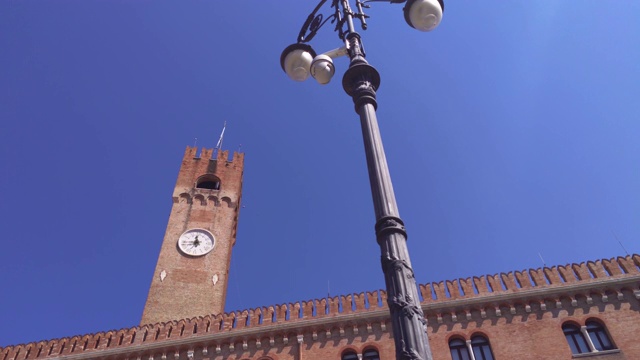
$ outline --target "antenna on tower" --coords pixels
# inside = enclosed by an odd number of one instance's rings
[[[542,256],[540,252],[538,252],[538,254],[543,264],[543,267],[547,267],[546,263]]]
[[[197,136],[194,140],[194,148],[197,147]]]
[[[612,232],[614,236],[628,257],[630,255],[629,253],[622,243],[618,238],[615,232],[612,229]]]
[[[223,128],[218,141],[214,149],[213,156],[213,158],[217,158],[218,151],[221,149],[223,141],[224,133],[226,129],[226,120],[223,125]]]

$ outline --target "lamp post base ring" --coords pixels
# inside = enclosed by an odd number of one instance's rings
[[[379,240],[383,235],[390,233],[399,233],[403,235],[406,241],[407,237],[406,229],[403,222],[400,218],[393,216],[386,216],[381,218],[376,222],[375,229],[376,234]]]
[[[372,66],[367,63],[354,63],[352,62],[350,66],[344,74],[342,80],[343,88],[348,95],[353,97],[356,95],[356,91],[362,82],[369,82],[374,92],[379,88],[380,82],[380,76],[377,70]]]

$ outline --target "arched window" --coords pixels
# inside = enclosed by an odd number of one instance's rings
[[[561,327],[564,333],[567,341],[571,349],[573,354],[578,354],[587,353],[591,352],[587,343],[587,342],[578,326],[570,323],[566,323]]]
[[[219,190],[220,188],[220,180],[216,176],[209,174],[202,176],[198,179],[196,183],[196,187],[202,189]]]
[[[471,338],[471,344],[473,353],[476,360],[494,360],[491,348],[488,339],[480,335],[476,335]]]
[[[465,341],[459,338],[455,338],[449,341],[449,345],[451,356],[453,360],[470,360],[470,355],[466,345]]]
[[[380,360],[379,354],[377,350],[373,349],[368,349],[363,352],[363,359],[366,360]]]
[[[356,352],[352,350],[348,350],[342,353],[341,360],[358,360],[358,357]]]
[[[614,349],[615,347],[608,336],[605,329],[603,325],[596,321],[591,320],[586,322],[586,329],[589,336],[596,350],[601,351]]]

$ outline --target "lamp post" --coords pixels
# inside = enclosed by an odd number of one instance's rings
[[[344,90],[353,99],[356,112],[360,117],[367,163],[376,219],[375,228],[376,238],[381,250],[381,260],[387,292],[387,300],[390,311],[397,360],[433,360],[426,332],[426,321],[419,303],[418,291],[406,243],[407,236],[403,222],[400,218],[376,116],[377,101],[376,92],[380,84],[380,74],[366,60],[361,38],[354,28],[354,19],[360,20],[362,29],[367,30],[366,15],[363,10],[372,2],[382,2],[383,0],[356,0],[357,13],[352,10],[348,0],[331,0],[332,14],[325,19],[319,11],[328,0],[321,0],[306,20],[298,36],[298,41],[284,50],[281,56],[281,66],[289,77],[297,81],[304,81],[310,74],[321,84],[328,84],[335,72],[332,58],[348,55],[350,62],[349,67],[343,76],[342,83]],[[443,0],[407,0],[404,9],[405,19],[410,26],[422,31],[429,31],[435,28],[440,22],[444,8]],[[328,21],[335,25],[335,29],[344,46],[319,55],[307,44]],[[404,3],[406,0],[391,0],[390,3]]]

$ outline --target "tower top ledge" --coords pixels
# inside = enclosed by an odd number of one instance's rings
[[[201,159],[208,159],[211,161],[217,161],[229,163],[238,163],[242,164],[244,160],[244,153],[234,151],[230,160],[229,159],[230,150],[221,150],[221,149],[216,152],[214,148],[200,148],[200,152],[198,152],[198,147],[194,146],[194,147],[187,146],[185,151],[184,160]]]

